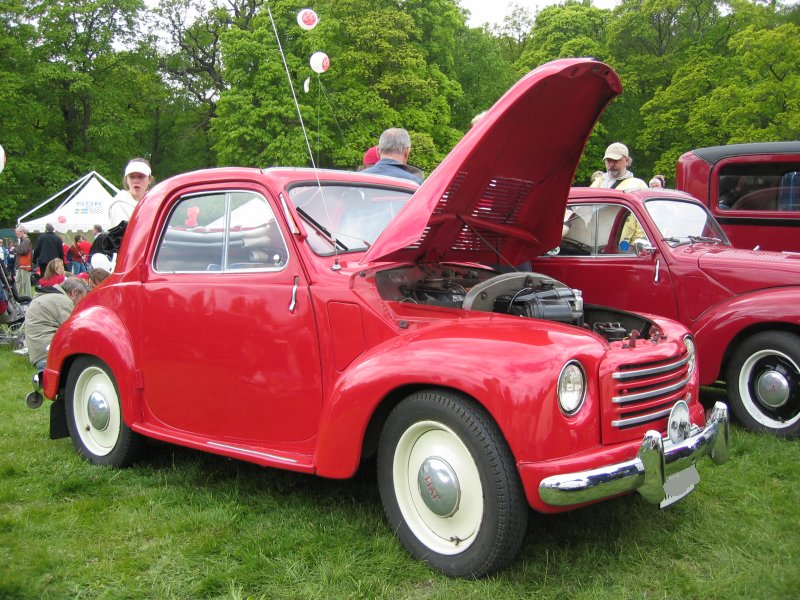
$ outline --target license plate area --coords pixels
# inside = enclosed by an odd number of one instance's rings
[[[665,494],[665,498],[660,504],[660,508],[665,508],[680,500],[693,491],[700,479],[696,466],[693,464],[687,468],[668,476],[663,486]]]

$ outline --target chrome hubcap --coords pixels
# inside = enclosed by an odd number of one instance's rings
[[[422,464],[418,472],[418,484],[419,492],[426,506],[435,514],[440,517],[451,517],[458,508],[460,500],[460,486],[454,469],[443,459],[436,457],[429,457]]]
[[[762,373],[758,376],[755,385],[755,393],[760,401],[767,406],[774,408],[778,408],[786,404],[789,399],[790,393],[790,383],[784,375],[774,370],[770,370]]]
[[[100,392],[94,391],[89,397],[87,404],[87,416],[90,423],[93,428],[99,431],[103,431],[107,428],[110,421],[110,407],[105,397]]]

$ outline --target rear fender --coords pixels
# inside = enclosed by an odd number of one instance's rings
[[[44,376],[44,393],[46,397],[55,400],[60,392],[64,390],[69,370],[74,359],[82,355],[95,357],[107,365],[113,374],[117,384],[125,423],[129,426],[138,419],[139,412],[136,406],[136,394],[133,345],[128,330],[114,312],[102,306],[92,306],[73,314],[71,318],[60,327],[52,341]]]

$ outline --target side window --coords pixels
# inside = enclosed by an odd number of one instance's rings
[[[230,270],[262,269],[267,268],[282,268],[286,262],[288,254],[286,245],[276,223],[274,214],[270,206],[262,196],[244,192],[231,193],[229,235],[227,246],[226,268]]]
[[[778,201],[778,210],[785,211],[800,211],[800,170],[785,173],[782,177]]]
[[[252,192],[234,191],[236,192],[191,195],[181,199],[171,213],[157,250],[154,267],[159,272],[201,272],[282,269],[288,258],[287,247],[275,220],[273,211],[264,197]]]
[[[622,223],[622,229],[619,236],[618,247],[619,251],[623,253],[634,252],[634,243],[638,240],[648,240],[641,225],[635,215],[626,209],[622,209],[623,218]]]
[[[787,163],[729,164],[721,169],[718,180],[718,206],[720,210],[779,211],[800,211],[800,171],[797,164]]]
[[[597,226],[597,206],[591,205],[569,206],[565,215],[562,239],[558,255],[575,256],[583,256],[596,254]]]
[[[156,254],[155,267],[156,271],[203,271],[219,269],[223,259],[224,228],[222,224],[225,213],[226,194],[210,194],[199,196],[191,196],[180,201],[171,214]]]
[[[566,256],[586,256],[623,254],[633,252],[633,243],[638,239],[647,239],[643,229],[634,215],[623,206],[598,204],[596,205],[574,205],[569,207],[564,223],[565,231],[557,255]]]

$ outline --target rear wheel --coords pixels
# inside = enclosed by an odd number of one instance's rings
[[[774,331],[759,333],[745,340],[734,353],[727,369],[727,388],[732,413],[743,426],[751,430],[768,432],[781,437],[794,437],[800,434],[800,336],[791,333]]]
[[[416,392],[394,408],[384,427],[379,444],[378,461],[379,488],[389,523],[401,542],[412,555],[448,576],[457,577],[481,577],[503,568],[514,558],[523,541],[529,510],[513,458],[498,427],[484,409],[472,400],[447,391]]]
[[[142,438],[128,427],[124,422],[116,383],[109,368],[97,359],[86,357],[77,360],[71,368],[67,379],[65,404],[68,428],[75,447],[79,454],[91,463],[119,467],[128,465],[137,457],[142,444]]]

